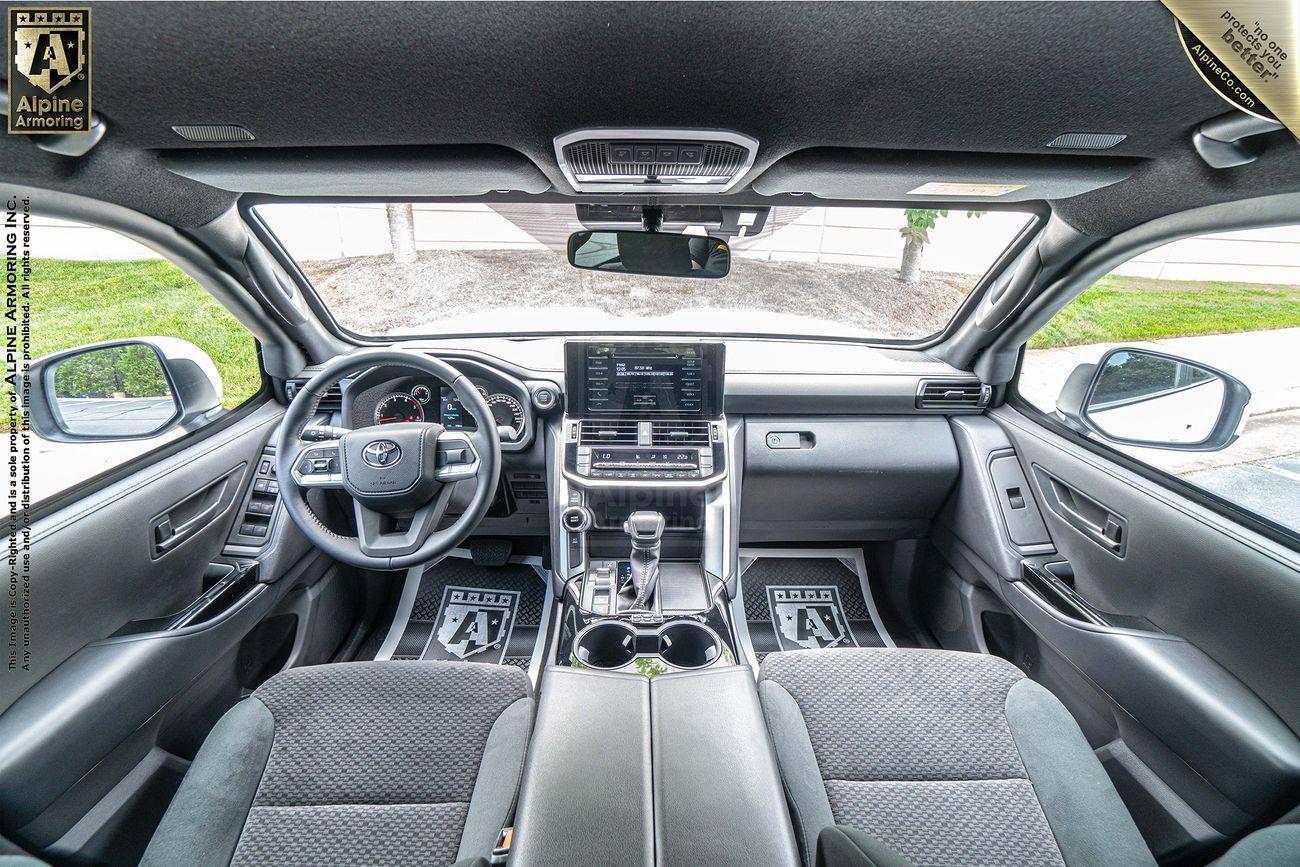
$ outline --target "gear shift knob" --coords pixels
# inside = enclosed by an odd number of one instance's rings
[[[632,549],[630,560],[633,584],[636,592],[636,597],[632,609],[644,609],[648,607],[656,586],[659,572],[660,543],[665,524],[664,515],[654,511],[637,511],[630,514],[624,525],[624,530],[631,539]]]
[[[637,511],[630,514],[623,526],[624,532],[630,536],[634,547],[657,546],[661,539],[665,523],[664,517],[661,513],[653,511]]]

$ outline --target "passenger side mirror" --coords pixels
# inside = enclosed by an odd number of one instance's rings
[[[151,438],[180,425],[188,431],[221,412],[222,382],[214,363],[201,349],[181,339],[166,337],[150,337],[131,340],[105,342],[57,352],[33,362],[24,385],[29,424],[38,437],[56,442],[118,441]]]
[[[713,237],[656,232],[618,231],[584,231],[571,234],[567,247],[569,263],[579,269],[661,276],[700,278],[721,278],[730,271],[730,250],[726,241]]]
[[[1056,413],[1070,427],[1080,432],[1091,432],[1108,441],[1126,445],[1185,451],[1216,451],[1230,445],[1240,434],[1251,392],[1241,381],[1221,371],[1175,356],[1134,348],[1119,348],[1107,352],[1097,364],[1080,364],[1070,375],[1057,401]]]

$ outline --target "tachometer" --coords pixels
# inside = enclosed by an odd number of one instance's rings
[[[496,425],[513,428],[515,440],[522,434],[525,425],[524,410],[522,404],[512,396],[498,393],[489,395],[486,401],[492,413]]]
[[[381,399],[375,410],[375,423],[380,425],[407,422],[424,422],[423,406],[409,393],[396,392],[388,395]]]

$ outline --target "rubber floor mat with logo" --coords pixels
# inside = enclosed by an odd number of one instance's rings
[[[841,559],[830,557],[763,557],[756,558],[744,572],[742,578],[747,627],[756,656],[761,660],[767,653],[788,650],[885,646],[862,591],[857,572]]]
[[[479,567],[467,559],[449,558],[425,571],[408,622],[392,659],[439,659],[514,665],[527,668],[535,646],[545,600],[545,583],[534,567],[524,564],[510,564],[499,567]]]

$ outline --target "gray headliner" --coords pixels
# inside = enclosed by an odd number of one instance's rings
[[[1056,214],[1090,235],[1108,235],[1162,214],[1254,194],[1258,189],[1300,190],[1300,153],[1281,132],[1259,163],[1215,173],[1195,157],[1189,137],[1197,124],[1227,109],[1184,60],[1171,17],[1160,3],[917,3],[871,4],[463,4],[353,4],[189,3],[104,4],[95,8],[95,106],[110,125],[105,141],[83,160],[52,156],[13,136],[0,141],[4,179],[105,198],[184,227],[204,224],[230,208],[235,195],[166,171],[163,152],[214,150],[263,153],[300,165],[331,148],[358,148],[355,168],[328,166],[295,182],[295,192],[317,185],[320,195],[339,195],[367,176],[415,195],[464,194],[456,174],[485,169],[511,150],[523,175],[530,160],[560,194],[570,192],[555,163],[551,140],[570,129],[601,126],[730,128],[760,140],[758,159],[738,194],[753,196],[748,184],[783,158],[810,148],[854,148],[956,159],[976,173],[1012,154],[1134,169],[1132,178],[1092,192],[1052,200]],[[258,137],[236,148],[190,144],[171,131],[173,123],[242,123]],[[1128,138],[1102,155],[1045,148],[1056,135],[1073,131],[1126,133]],[[457,170],[444,190],[426,183],[449,167],[435,152],[415,165],[395,158],[393,147],[455,145]],[[853,199],[864,185],[859,177],[826,192]],[[247,178],[224,177],[226,187],[251,188]],[[392,173],[374,164],[394,161],[407,167]],[[1069,189],[1045,186],[1046,196],[1068,196]],[[138,51],[141,34],[148,34],[153,50]]]

